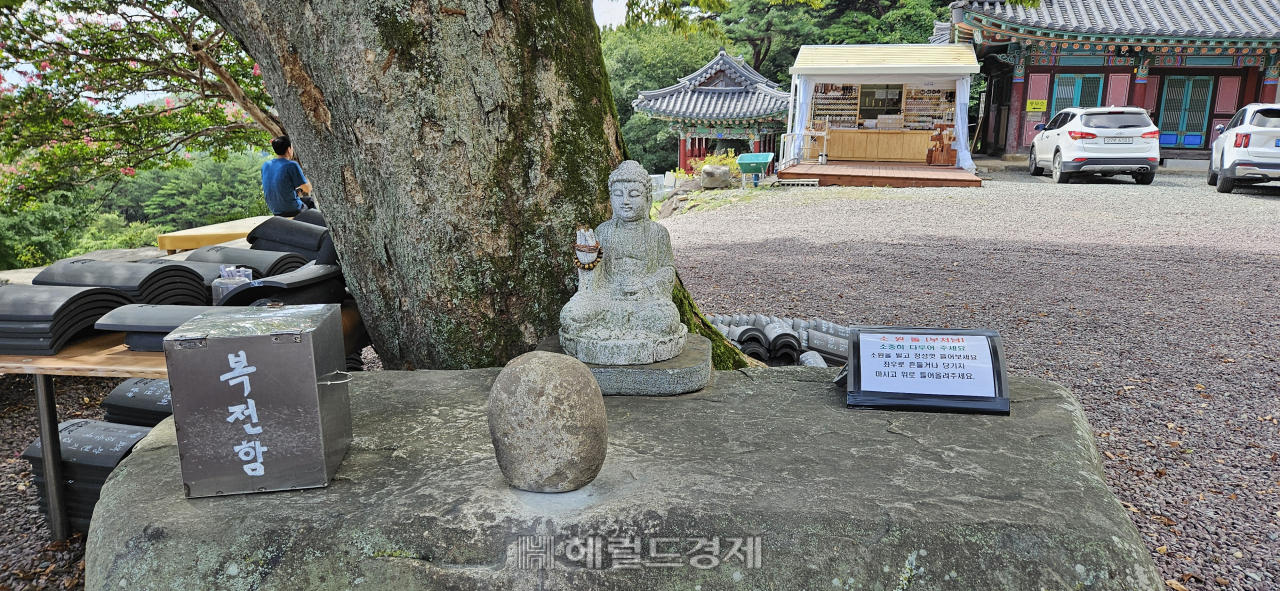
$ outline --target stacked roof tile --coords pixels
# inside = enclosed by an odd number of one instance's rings
[[[748,66],[741,57],[731,57],[722,49],[716,58],[694,73],[681,78],[679,83],[660,90],[641,92],[638,99],[632,102],[635,109],[657,118],[696,121],[728,121],[784,118],[789,106],[789,93],[778,89],[778,84],[767,79]]]

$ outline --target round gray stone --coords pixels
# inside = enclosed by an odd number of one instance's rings
[[[601,470],[607,451],[607,418],[601,390],[591,371],[585,364],[570,356],[542,351],[534,351],[515,358],[499,374],[490,391],[487,414],[489,427],[499,466],[506,480],[514,487],[531,492],[566,492],[576,490],[590,483]]]
[[[703,167],[701,177],[701,184],[703,189],[720,188],[729,188],[733,187],[733,180],[730,166],[716,165],[708,165]]]

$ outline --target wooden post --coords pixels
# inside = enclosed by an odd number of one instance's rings
[[[1017,154],[1021,143],[1021,127],[1023,116],[1023,109],[1025,82],[1025,57],[1020,54],[1017,57],[1012,83],[1008,119],[1008,131],[1006,139],[1005,154]]]
[[[39,439],[42,445],[42,464],[45,480],[45,493],[48,506],[48,515],[47,522],[53,542],[70,538],[69,519],[67,515],[62,465],[61,444],[54,388],[53,375],[35,374],[33,376],[36,401]]]
[[[1133,84],[1131,105],[1141,107],[1145,102],[1148,83],[1143,79]]]
[[[678,150],[678,168],[688,173],[690,172],[687,162],[688,156],[687,144],[688,142],[688,136],[687,132],[682,132],[679,139]]]
[[[1257,68],[1246,68],[1242,80],[1238,96],[1240,97],[1237,103],[1237,108],[1255,102],[1254,97],[1259,97],[1261,94],[1261,71]],[[1235,110],[1231,111],[1234,115]]]
[[[1271,57],[1271,64],[1267,69],[1264,78],[1261,93],[1261,102],[1266,103],[1274,103],[1277,99],[1277,89],[1280,88],[1280,58]]]
[[[990,99],[987,104],[988,112],[984,115],[987,122],[986,127],[986,138],[984,142],[984,151],[988,154],[992,153],[992,147],[996,144],[997,136],[997,129],[999,125],[999,106],[997,98],[998,96],[998,85],[1002,83],[1002,79],[994,79],[988,78],[993,82],[988,86],[988,90]]]

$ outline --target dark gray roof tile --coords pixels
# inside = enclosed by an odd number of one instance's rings
[[[1043,0],[1038,8],[1012,6],[1001,0],[969,0],[964,8],[970,12],[986,14],[1003,21],[1034,27],[1082,34],[1242,39],[1266,39],[1280,37],[1280,3],[1275,0]],[[935,36],[940,32],[935,26]]]
[[[778,84],[767,79],[748,66],[743,59],[729,56],[722,50],[712,61],[692,74],[681,78],[679,83],[663,89],[643,92],[631,103],[635,109],[660,118],[706,120],[734,120],[764,118],[782,118],[788,109],[790,94],[778,89]],[[723,86],[699,86],[721,72],[725,74]]]
[[[929,43],[934,44],[949,44],[951,41],[951,32],[952,30],[950,22],[941,22],[935,21],[934,24],[933,34],[929,38]]]

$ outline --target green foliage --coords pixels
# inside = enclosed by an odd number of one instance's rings
[[[737,43],[749,47],[748,63],[761,74],[771,79],[782,81],[790,79],[787,71],[792,64],[800,45],[816,42],[819,36],[818,17],[815,7],[822,7],[822,2],[779,2],[775,0],[733,0],[727,11],[720,15],[721,27],[727,37]]]
[[[84,217],[84,206],[76,207],[84,201],[71,197],[63,192],[55,192],[41,199],[25,201],[21,206],[11,209],[0,208],[0,270],[41,266],[67,256]]]
[[[206,156],[195,158],[190,166],[148,171],[123,181],[104,197],[106,209],[121,213],[126,221],[165,225],[178,230],[256,215],[269,215],[260,183],[261,166],[267,157],[259,154],[238,153],[221,162]]]
[[[677,177],[683,179],[700,178],[702,170],[706,165],[712,165],[729,166],[732,178],[741,179],[741,171],[739,166],[736,161],[736,156],[734,150],[730,149],[724,154],[708,154],[704,159],[692,158],[688,160],[688,165],[692,170],[692,174],[684,173],[682,170],[675,173]]]
[[[99,250],[110,249],[132,249],[157,246],[157,235],[173,230],[167,226],[150,224],[142,222],[127,222],[119,213],[99,213],[74,246],[65,256],[75,256]]]
[[[627,145],[629,156],[643,165],[645,169],[655,174],[677,169],[678,165],[678,151],[679,133],[671,128],[669,122],[654,119],[643,113],[635,113],[623,126],[621,130]]]
[[[690,74],[715,57],[723,43],[711,35],[696,32],[685,35],[655,25],[638,25],[620,29],[605,28],[602,32],[602,49],[622,132],[630,157],[638,161],[648,170],[655,173],[676,168],[678,156],[678,134],[670,129],[668,122],[653,119],[643,114],[636,114],[630,103],[643,91],[656,90],[675,84],[679,77]]]
[[[716,34],[717,28],[713,16],[726,10],[729,4],[729,0],[627,0],[627,13],[626,24],[629,28],[644,25],[661,25],[676,33],[685,34],[695,33]]]
[[[838,6],[828,11],[822,42],[832,44],[872,44],[927,43],[935,21],[950,21],[950,16],[947,1],[933,0],[902,0],[895,2],[877,2],[874,11],[859,10],[866,7],[853,7],[842,10]]]
[[[602,31],[601,46],[619,118],[625,123],[634,112],[631,103],[643,91],[655,90],[675,84],[680,77],[690,74],[714,58],[724,42],[707,34],[682,35],[652,24],[619,29],[606,28]]]
[[[0,194],[14,208],[54,190],[69,190],[95,183],[115,183],[144,169],[183,165],[183,152],[199,152],[222,158],[249,145],[264,145],[270,136],[283,132],[278,120],[268,113],[271,103],[253,62],[218,25],[177,0],[48,0],[38,3],[0,2],[0,69],[24,77],[20,86],[0,86],[0,162],[9,164],[0,174]],[[151,103],[135,104],[139,95],[161,96]]]
[[[45,265],[62,258],[102,249],[155,247],[157,234],[169,231],[254,216],[269,215],[260,187],[260,165],[266,157],[260,154],[238,153],[220,163],[207,155],[193,156],[190,166],[144,171],[113,186],[84,187],[74,192],[54,191],[41,198],[26,200],[16,207],[0,207],[0,269],[22,268]]]

